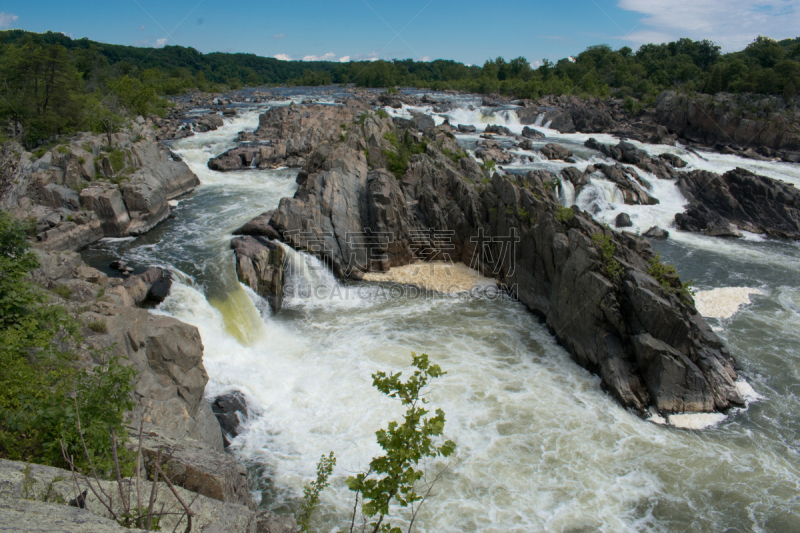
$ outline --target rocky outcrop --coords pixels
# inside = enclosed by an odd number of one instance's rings
[[[481,139],[477,144],[478,147],[475,152],[476,157],[485,161],[491,161],[503,165],[511,163],[515,160],[515,156],[507,151],[507,150],[496,141],[485,139]]]
[[[694,171],[682,174],[678,186],[689,202],[688,210],[675,216],[677,226],[682,229],[717,236],[741,236],[740,230],[788,239],[800,239],[800,191],[791,184],[755,174],[744,169],[738,168],[720,175],[706,171]]]
[[[665,240],[670,236],[668,231],[656,226],[653,226],[643,233],[643,236],[649,238],[659,240]]]
[[[537,130],[531,128],[527,126],[525,126],[522,131],[522,136],[528,139],[537,140],[546,138],[545,134]]]
[[[50,533],[54,532],[63,533],[140,533],[145,530],[125,528],[114,521],[86,510],[53,502],[45,502],[23,499],[0,497],[0,523],[3,530],[19,533]],[[62,471],[62,476],[67,476],[70,472]]]
[[[284,264],[286,255],[282,245],[262,237],[243,236],[233,239],[231,244],[236,260],[236,271],[239,280],[268,301],[273,311],[277,312],[281,309],[284,293]]]
[[[656,99],[655,112],[656,121],[686,140],[709,146],[725,146],[742,152],[749,148],[765,148],[766,157],[781,157],[787,161],[800,161],[800,125],[789,111],[781,98],[758,95],[737,95],[721,93],[712,96],[699,94],[691,96],[678,94],[674,91],[665,91]]]
[[[629,113],[622,99],[581,99],[574,96],[544,97],[517,110],[520,123],[530,125],[537,123],[544,124],[563,133],[606,133],[642,142],[674,145],[677,138],[686,144],[697,144],[716,148],[726,152],[756,159],[781,159],[788,162],[800,162],[800,124],[791,110],[792,106],[779,97],[760,95],[719,93],[715,95],[697,94],[692,95],[680,94],[674,91],[664,91],[656,100],[654,107],[635,114]]]
[[[599,151],[606,156],[619,162],[633,165],[652,174],[662,179],[677,179],[680,173],[674,168],[672,163],[681,168],[686,166],[686,163],[678,157],[671,154],[662,154],[668,157],[652,158],[643,150],[637,148],[632,144],[628,142],[622,141],[616,146],[599,143],[596,139],[590,138],[584,143],[586,147]]]
[[[339,142],[348,135],[349,129],[358,130],[361,125],[355,121],[361,114],[368,111],[369,106],[361,100],[349,100],[345,106],[325,106],[321,105],[278,107],[272,107],[259,117],[259,126],[254,133],[240,138],[240,141],[250,141],[250,143],[232,149],[209,161],[208,166],[213,170],[224,171],[239,170],[249,168],[275,168],[281,166],[302,167],[313,150],[322,143],[334,143]]]
[[[84,509],[66,506],[62,503],[76,498],[79,493],[68,470],[0,459],[0,516],[4,517],[2,524],[6,528],[16,524],[21,528],[31,523],[29,517],[21,516],[21,511],[42,512],[31,531],[68,531],[95,532],[140,531],[113,528],[114,521],[107,519],[108,511],[90,489],[84,498]],[[207,497],[176,486],[176,491],[193,512],[192,531],[220,531],[242,533],[257,533],[259,516],[246,506]],[[159,481],[158,486],[155,510],[162,508],[169,513],[161,517],[160,525],[163,530],[171,531],[180,524],[180,530],[186,529],[186,522],[181,505],[165,482]],[[106,494],[114,495],[112,508],[119,516],[123,510],[116,481],[91,481],[96,489],[100,486]],[[151,481],[142,478],[140,482],[143,502],[148,502],[151,489]],[[125,491],[135,495],[135,479],[126,478],[122,480]],[[79,481],[81,490],[87,489],[87,484]],[[54,511],[54,507],[60,510],[60,515]],[[11,529],[15,531],[28,531],[25,529]],[[53,522],[44,522],[45,517]],[[55,502],[61,503],[57,508]]]
[[[603,174],[605,178],[617,185],[623,195],[625,203],[631,205],[654,205],[659,203],[659,200],[652,196],[641,187],[640,182],[647,188],[651,186],[637,174],[637,172],[619,163],[615,165],[609,165],[595,164],[594,167]]]
[[[311,158],[298,177],[299,188],[294,198],[283,198],[269,223],[292,247],[306,250],[328,262],[338,276],[359,278],[363,272],[383,270],[419,259],[419,249],[433,250],[453,260],[476,265],[486,274],[494,277],[542,319],[579,364],[599,374],[605,387],[624,405],[642,412],[651,404],[664,412],[709,411],[743,404],[735,385],[735,363],[724,345],[696,311],[690,297],[682,299],[648,274],[648,262],[655,256],[647,241],[630,234],[615,234],[575,208],[566,216],[539,174],[512,178],[495,174],[487,185],[477,164],[465,158],[455,163],[440,150],[457,148],[453,140],[428,138],[426,153],[412,156],[400,180],[381,168],[370,168],[359,150],[365,139],[352,139],[332,150],[325,149],[326,158]],[[438,231],[449,233],[446,248],[432,236]],[[512,254],[502,242],[519,237]],[[383,123],[394,129],[402,125]]]
[[[161,450],[162,468],[166,465],[171,481],[176,485],[193,492],[215,500],[237,504],[256,510],[249,491],[246,468],[232,454],[218,450],[201,441],[190,439],[176,439],[163,436],[152,430],[143,435],[142,446],[143,461],[146,471],[153,472],[152,466]],[[132,437],[128,447],[133,450],[138,449],[138,440]]]
[[[541,124],[550,123],[549,127],[563,133],[573,133],[577,132],[590,133],[601,133],[610,131],[614,127],[615,122],[609,107],[606,103],[596,99],[592,99],[585,101],[573,96],[574,97],[541,98],[537,106],[519,109],[517,113],[522,125],[534,125],[541,116]]]
[[[560,145],[552,143],[548,143],[543,147],[540,150],[543,156],[551,160],[566,160],[572,157],[573,153],[568,149]]]
[[[244,397],[239,391],[233,391],[215,398],[212,404],[212,410],[217,418],[223,432],[224,444],[227,449],[231,440],[236,438],[242,430],[241,424],[249,418],[249,410]]]
[[[14,175],[14,187],[6,187],[0,203],[18,218],[35,220],[37,247],[53,251],[76,250],[105,237],[122,237],[143,234],[170,215],[169,201],[193,190],[200,182],[184,162],[163,145],[146,139],[134,142],[130,134],[112,134],[113,150],[106,146],[106,138],[81,133],[71,144],[61,144],[34,161],[32,154],[22,151],[4,154],[8,157],[3,163]]]

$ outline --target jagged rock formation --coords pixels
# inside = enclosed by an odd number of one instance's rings
[[[594,149],[599,151],[608,157],[617,161],[633,165],[641,169],[651,173],[662,179],[677,179],[679,173],[673,166],[680,168],[685,167],[686,163],[678,157],[672,154],[664,154],[669,157],[659,158],[652,158],[643,150],[637,148],[631,143],[622,141],[616,146],[599,143],[596,139],[590,138],[583,144],[588,148]]]
[[[0,206],[21,218],[34,220],[38,247],[54,251],[79,249],[104,237],[121,237],[143,234],[165,219],[170,213],[169,201],[193,190],[200,182],[185,163],[162,144],[146,140],[134,142],[128,134],[113,134],[114,150],[108,151],[104,137],[81,135],[71,144],[54,148],[35,161],[33,155],[20,149],[17,154],[6,154],[6,164],[15,169],[15,186],[8,188],[0,201]]]
[[[653,252],[646,240],[624,233],[616,235],[574,208],[566,216],[542,177],[533,172],[519,178],[494,174],[487,184],[482,170],[470,157],[450,158],[459,148],[452,138],[432,128],[422,134],[404,131],[404,123],[372,115],[366,122],[376,131],[393,133],[395,139],[408,135],[416,145],[425,142],[425,152],[411,156],[400,180],[384,169],[369,147],[370,161],[362,153],[368,142],[378,142],[381,152],[395,149],[385,136],[352,135],[337,145],[322,144],[312,153],[297,179],[299,188],[294,198],[283,198],[268,223],[287,243],[323,258],[338,276],[359,278],[363,272],[383,270],[421,258],[418,249],[434,250],[456,261],[473,264],[505,286],[544,321],[579,364],[599,374],[608,390],[624,405],[642,411],[652,404],[663,412],[714,411],[744,402],[734,386],[735,364],[727,349],[696,311],[690,298],[682,300],[647,272]],[[520,238],[511,254],[502,240]],[[446,247],[434,234],[448,231]]]
[[[325,106],[321,105],[278,107],[271,108],[260,116],[258,129],[252,134],[246,133],[240,134],[239,140],[257,143],[234,148],[209,161],[208,165],[210,169],[220,171],[238,170],[252,167],[257,168],[276,168],[281,166],[302,167],[313,149],[324,142],[334,143],[347,133],[347,129],[367,107],[361,100],[348,100],[345,106]]]
[[[227,449],[231,440],[237,437],[242,430],[241,424],[249,418],[249,410],[244,396],[238,391],[234,391],[215,398],[212,404],[212,410],[217,418],[223,432],[224,445]]]
[[[551,160],[566,160],[572,157],[573,153],[568,149],[560,145],[552,143],[549,143],[542,147],[541,150],[542,155]]]
[[[689,205],[684,213],[675,214],[677,227],[689,231],[701,232],[709,235],[739,237],[741,230],[787,239],[800,239],[800,190],[788,183],[755,174],[744,169],[737,168],[722,175],[699,170],[681,174],[677,185],[689,201]]]
[[[658,199],[650,195],[642,186],[650,189],[650,184],[640,176],[637,172],[622,164],[618,163],[613,165],[594,164],[595,169],[603,173],[608,180],[616,184],[622,193],[625,203],[631,205],[654,205],[659,203]]]
[[[735,95],[722,93],[712,96],[708,95],[684,96],[672,91],[665,91],[656,99],[655,118],[658,122],[685,139],[710,146],[720,145],[739,147],[743,150],[755,147],[765,147],[767,157],[784,156],[784,160],[800,162],[800,125],[780,109],[784,105],[781,98],[752,95]],[[784,154],[774,153],[769,150],[784,152]]]
[[[674,91],[663,91],[656,100],[654,108],[632,116],[625,108],[622,100],[581,99],[574,96],[544,97],[535,102],[523,101],[517,113],[522,124],[534,124],[538,120],[563,133],[609,133],[624,138],[656,144],[674,144],[677,139],[690,143],[713,147],[729,153],[755,159],[781,159],[788,162],[800,162],[800,126],[789,105],[780,97],[757,95],[736,95],[725,93],[713,95],[698,94],[690,96],[678,94]]]
[[[268,301],[274,312],[278,312],[281,308],[284,294],[284,264],[286,255],[282,245],[261,237],[244,236],[233,239],[231,244],[236,260],[236,271],[239,280]]]

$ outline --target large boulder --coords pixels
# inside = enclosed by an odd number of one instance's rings
[[[543,156],[551,160],[565,160],[572,157],[573,153],[568,149],[560,145],[552,143],[548,143],[543,147],[540,150]]]
[[[163,436],[178,439],[189,438],[203,442],[222,452],[223,448],[222,432],[208,402],[203,398],[208,377],[202,360],[203,346],[198,329],[168,316],[148,314],[146,310],[105,302],[97,302],[89,308],[101,320],[105,322],[107,331],[86,339],[93,348],[107,349],[131,362],[137,371],[134,393],[138,408],[133,413],[141,413],[146,429],[152,428]]]
[[[161,449],[162,465],[169,474],[173,483],[188,490],[215,500],[242,505],[253,510],[256,508],[249,491],[247,473],[246,469],[232,454],[218,450],[201,441],[186,438],[178,439],[160,435],[157,431],[152,430],[143,435],[142,448],[145,469],[149,472],[153,471],[153,465]],[[128,446],[133,452],[139,447],[138,437],[132,436]]]
[[[281,308],[284,294],[284,263],[286,255],[282,245],[262,237],[243,236],[233,239],[231,244],[236,260],[236,270],[239,280],[261,296],[266,298],[274,312],[278,312]]]
[[[706,171],[694,171],[682,174],[677,186],[690,202],[686,212],[676,214],[676,223],[682,230],[702,232],[710,235],[741,236],[740,230],[764,234],[774,237],[800,240],[800,191],[794,185],[778,180],[758,175],[744,169],[737,168],[720,175]]]
[[[659,203],[658,199],[652,196],[640,185],[640,180],[645,187],[649,186],[635,171],[621,164],[617,163],[616,165],[609,165],[595,164],[595,169],[601,172],[607,179],[615,184],[622,192],[625,203],[631,205],[654,205]]]
[[[248,407],[244,397],[239,391],[232,391],[232,392],[219,396],[212,401],[212,410],[217,418],[223,431],[224,445],[227,449],[231,440],[236,438],[241,431],[241,424],[248,419],[249,415]]]

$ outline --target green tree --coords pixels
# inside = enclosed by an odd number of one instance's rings
[[[401,381],[401,373],[387,375],[384,371],[373,374],[373,385],[381,392],[392,398],[399,399],[407,409],[401,423],[390,422],[387,429],[376,431],[377,441],[386,454],[372,459],[368,472],[347,478],[348,488],[357,493],[356,504],[359,495],[363,498],[362,513],[368,518],[378,518],[370,524],[373,532],[401,533],[401,529],[384,522],[392,500],[404,508],[424,499],[415,490],[415,486],[425,473],[417,467],[424,458],[449,457],[455,449],[455,444],[448,440],[438,445],[433,441],[443,435],[445,423],[445,414],[441,409],[437,409],[434,416],[429,416],[429,411],[423,407],[428,402],[420,395],[430,381],[445,374],[437,364],[431,365],[426,354],[419,355],[412,354],[415,371],[407,381]],[[354,531],[355,509],[350,531]]]
[[[30,281],[29,275],[38,265],[38,258],[29,248],[24,225],[0,210],[0,457],[64,466],[61,451],[62,441],[79,466],[88,466],[83,447],[85,439],[89,455],[96,466],[109,473],[113,462],[112,435],[125,439],[124,413],[132,407],[131,400],[133,367],[123,367],[117,359],[105,357],[100,353],[94,355],[105,359],[105,363],[89,370],[79,363],[78,351],[82,340],[79,334],[78,323],[70,317],[62,306],[53,304],[47,294]],[[78,429],[77,416],[81,417],[83,440]]]

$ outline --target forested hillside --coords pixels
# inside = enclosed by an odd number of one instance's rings
[[[488,60],[481,68],[443,59],[430,62],[403,60],[347,63],[284,61],[249,54],[201,53],[192,48],[169,46],[158,49],[106,44],[83,39],[72,39],[60,33],[37,34],[20,30],[0,31],[0,115],[11,120],[11,133],[24,132],[26,144],[33,145],[55,134],[86,129],[111,132],[129,115],[163,113],[168,103],[161,96],[179,94],[191,89],[212,91],[273,84],[305,85],[352,84],[363,87],[385,87],[400,86],[510,95],[523,98],[568,94],[587,96],[627,98],[632,109],[651,105],[660,92],[673,87],[688,92],[752,92],[793,97],[800,86],[800,38],[777,41],[761,36],[742,51],[722,55],[714,42],[684,39],[666,44],[647,44],[634,51],[627,46],[614,51],[607,45],[592,46],[575,57],[560,59],[556,64],[544,59],[535,69],[526,58]]]

